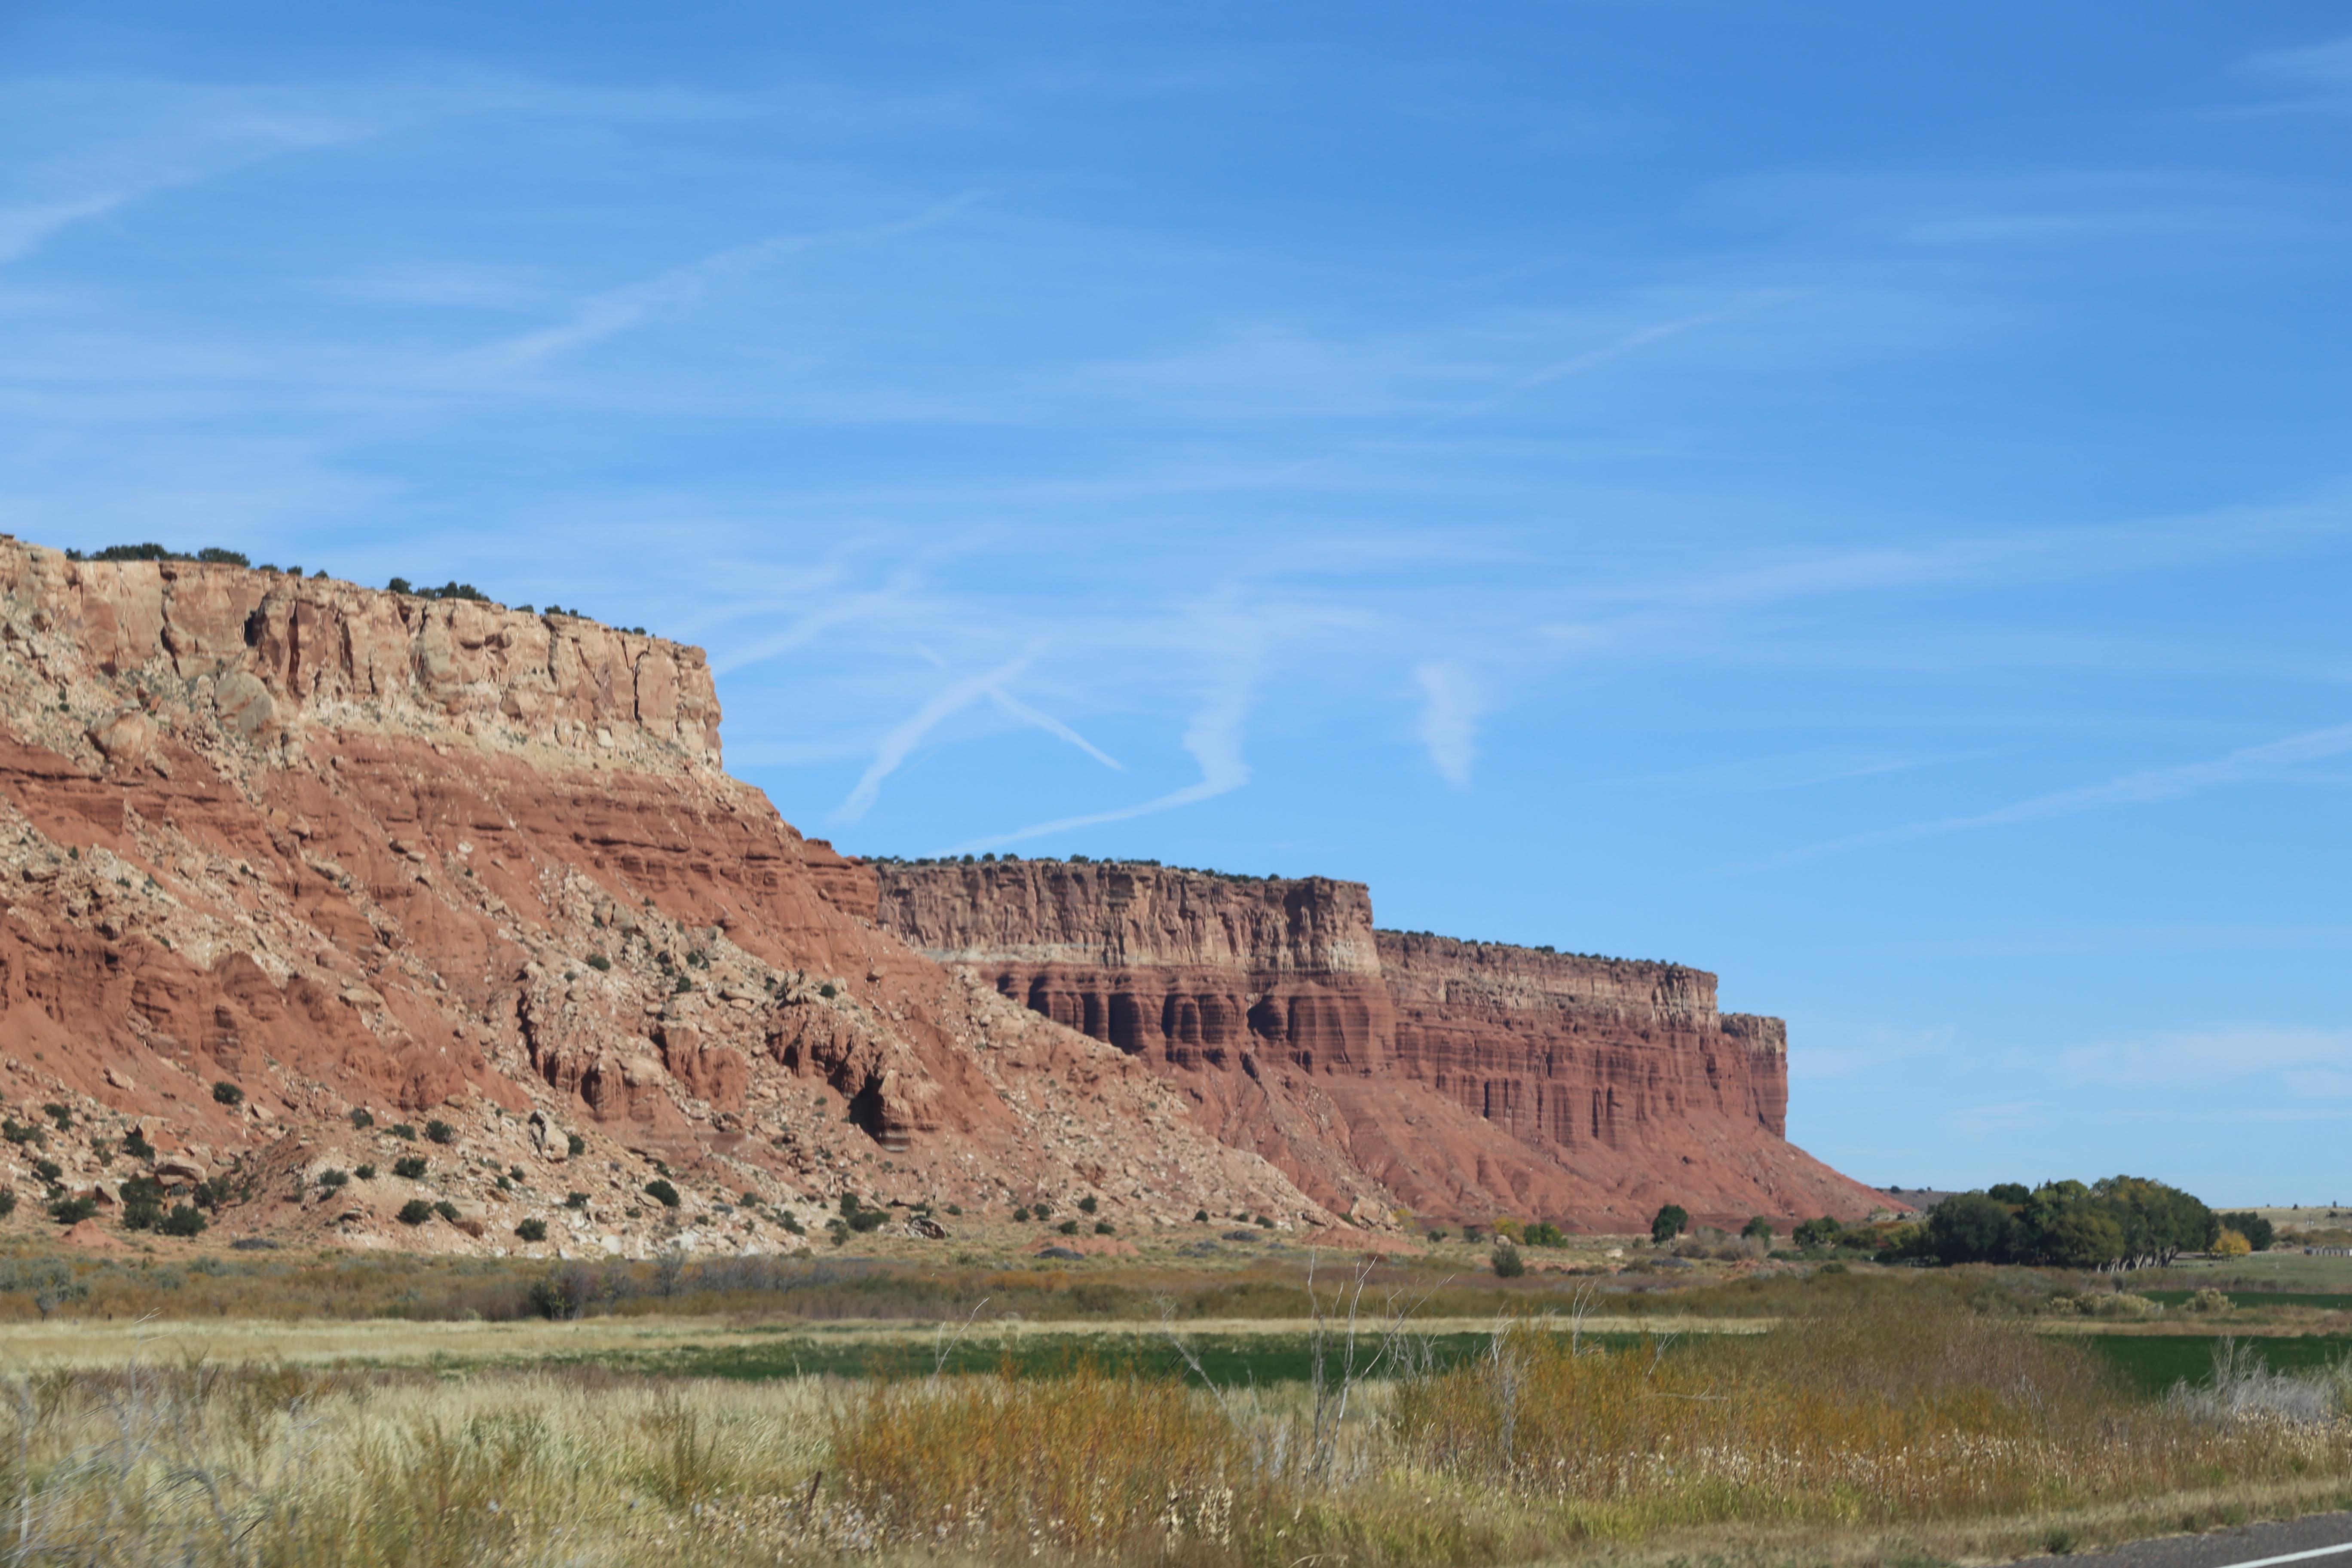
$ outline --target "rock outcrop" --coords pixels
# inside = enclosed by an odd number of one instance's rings
[[[571,617],[373,591],[331,580],[188,562],[89,563],[0,538],[0,1101],[29,1125],[58,1105],[42,1180],[29,1136],[0,1148],[0,1180],[20,1189],[19,1226],[57,1193],[137,1175],[215,1204],[230,1229],[303,1229],[358,1245],[492,1250],[536,1219],[554,1249],[642,1252],[658,1234],[726,1248],[789,1247],[845,1192],[870,1205],[1068,1203],[1090,1194],[1125,1226],[1245,1209],[1310,1226],[1333,1219],[1260,1157],[1227,1147],[1142,1063],[926,960],[873,921],[873,873],[793,831],[761,795],[719,771],[719,704],[700,650]],[[682,1207],[665,1215],[644,1186],[656,1171],[674,1175]],[[419,1197],[449,1209],[415,1226],[392,1216]],[[423,1178],[391,1176],[400,1157],[425,1159]]]
[[[1886,1201],[1786,1143],[1787,1037],[1780,1020],[1717,1012],[1715,975],[1679,965],[1600,959],[1375,929],[1368,888],[1330,879],[1254,879],[1127,864],[1008,860],[973,865],[877,864],[873,896],[880,924],[942,963],[967,968],[1027,1009],[1114,1046],[1181,1087],[1226,1142],[1261,1153],[1330,1210],[1396,1203],[1426,1215],[1475,1220],[1500,1213],[1537,1215],[1581,1229],[1634,1230],[1666,1201],[1715,1222],[1868,1213]]]

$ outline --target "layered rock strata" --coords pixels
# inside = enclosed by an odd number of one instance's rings
[[[1597,959],[1375,929],[1367,887],[1327,879],[1254,879],[1127,864],[1001,861],[973,865],[877,864],[873,897],[880,923],[941,963],[964,968],[1027,1009],[1114,1046],[1181,1087],[1226,1142],[1260,1152],[1331,1209],[1401,1205],[1423,1214],[1474,1220],[1502,1213],[1542,1216],[1574,1228],[1626,1231],[1671,1201],[1716,1222],[1867,1213],[1885,1201],[1786,1142],[1787,1037],[1780,1020],[1718,1012],[1715,975],[1675,964]]]
[[[20,1189],[19,1226],[45,1197],[154,1174],[184,1194],[209,1180],[226,1228],[305,1231],[362,1246],[522,1250],[521,1222],[546,1226],[544,1250],[641,1252],[662,1237],[727,1249],[791,1247],[845,1192],[869,1204],[1069,1204],[1090,1194],[1125,1226],[1245,1209],[1310,1226],[1331,1218],[1262,1158],[1222,1144],[1181,1097],[1132,1058],[930,963],[873,921],[872,873],[794,832],[761,794],[720,772],[717,697],[700,650],[583,621],[209,563],[73,562],[54,551],[0,538],[0,1103],[28,1124],[57,1105],[43,1179],[29,1139],[0,1146],[0,1180]],[[644,1190],[656,1169],[673,1173],[682,1206],[667,1213]],[[412,1227],[392,1217],[418,1197],[457,1214]],[[389,1175],[400,1157],[425,1158],[423,1178]]]

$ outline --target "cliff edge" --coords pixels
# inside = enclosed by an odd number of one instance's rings
[[[1787,1042],[1780,1020],[1717,1011],[1716,975],[1680,965],[1584,957],[1375,929],[1369,888],[1332,879],[1251,879],[1121,863],[1002,860],[977,864],[877,864],[873,896],[879,923],[940,963],[966,967],[1011,1001],[1121,1049],[1180,1087],[1225,1141],[1262,1154],[1330,1209],[1401,1205],[1423,1215],[1468,1219],[1524,1213],[1587,1230],[1636,1231],[1668,1201],[1714,1222],[1868,1213],[1885,1200],[1786,1142]]]

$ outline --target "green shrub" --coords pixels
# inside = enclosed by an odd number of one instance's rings
[[[804,1227],[789,1210],[779,1210],[776,1216],[779,1224],[787,1233],[795,1236],[803,1236],[806,1235]]]
[[[17,1194],[13,1188],[0,1188],[0,1217],[5,1217],[14,1213],[18,1202]]]
[[[163,1218],[162,1190],[159,1184],[150,1177],[135,1177],[123,1184],[121,1190],[122,1211],[121,1223],[124,1228],[136,1231],[155,1229]]]
[[[2252,1212],[2234,1212],[2218,1215],[2216,1218],[2223,1228],[2233,1230],[2245,1237],[2253,1252],[2269,1251],[2276,1240],[2275,1227],[2270,1220]]]
[[[401,1223],[413,1226],[421,1226],[436,1213],[433,1205],[420,1198],[407,1201],[399,1211],[396,1216]]]
[[[572,1209],[583,1210],[587,1207],[591,1196],[583,1192],[573,1191],[568,1193],[564,1201],[565,1206]]]
[[[1082,1213],[1091,1215],[1097,1212],[1097,1199],[1091,1194],[1079,1199],[1077,1206]]]
[[[54,1161],[44,1158],[35,1162],[33,1167],[36,1173],[44,1183],[55,1188],[61,1181],[63,1172],[61,1166]]]
[[[403,1140],[414,1142],[417,1135],[415,1128],[411,1123],[394,1123],[388,1130],[391,1135]]]
[[[201,1234],[207,1226],[208,1222],[203,1212],[192,1205],[181,1204],[172,1207],[163,1219],[159,1227],[164,1235],[178,1237],[193,1237]]]
[[[436,1202],[432,1206],[434,1212],[437,1214],[445,1220],[454,1224],[459,1219],[459,1212],[452,1203],[446,1199]]]
[[[214,1100],[221,1105],[233,1107],[241,1103],[245,1097],[243,1089],[235,1083],[224,1080],[214,1083],[211,1093]]]
[[[547,1231],[544,1220],[534,1217],[523,1220],[515,1228],[515,1235],[525,1243],[540,1243],[546,1239]]]
[[[12,1143],[39,1149],[46,1148],[47,1135],[43,1129],[16,1121],[13,1117],[0,1122],[0,1136]]]
[[[318,1179],[318,1184],[323,1191],[331,1192],[345,1185],[350,1179],[349,1173],[341,1169],[331,1168],[321,1173]]]
[[[1523,1237],[1524,1242],[1530,1246],[1555,1247],[1566,1246],[1568,1238],[1553,1223],[1542,1221],[1527,1226]]]
[[[575,1132],[567,1132],[566,1137],[568,1153],[574,1158],[585,1153],[586,1142],[583,1136]]]
[[[1011,1216],[1015,1223],[1027,1223],[1031,1217],[1031,1209],[1024,1205],[1014,1208]]]
[[[1507,1279],[1522,1277],[1526,1272],[1526,1264],[1517,1248],[1507,1239],[1497,1243],[1491,1255],[1492,1270],[1497,1277]]]
[[[427,1172],[428,1163],[422,1155],[401,1156],[394,1161],[393,1169],[395,1176],[404,1179],[415,1180],[423,1178]]]
[[[1080,1228],[1077,1220],[1073,1219],[1063,1222],[1056,1227],[1060,1234],[1066,1236],[1076,1236]]]
[[[97,1213],[96,1200],[87,1196],[73,1196],[56,1199],[47,1207],[53,1219],[60,1225],[70,1226],[90,1218]]]
[[[456,1137],[456,1129],[450,1124],[443,1121],[434,1120],[427,1122],[425,1131],[426,1139],[437,1144],[446,1145],[452,1143]]]
[[[70,1108],[60,1102],[47,1102],[42,1108],[43,1111],[53,1121],[60,1131],[69,1131],[73,1124],[73,1115]]]
[[[1114,1234],[1114,1227],[1113,1223],[1106,1219],[1098,1219],[1094,1226],[1094,1234],[1106,1236]]]
[[[601,973],[609,972],[612,966],[610,960],[601,953],[591,952],[584,961],[588,965]]]
[[[1948,1197],[1930,1212],[1927,1224],[1927,1245],[1938,1260],[1945,1263],[2007,1261],[2018,1248],[2018,1225],[2008,1205],[1981,1193],[1965,1193]],[[2115,1253],[2121,1252],[2122,1235],[2104,1216],[2084,1215],[2080,1217],[2096,1224],[2104,1223],[2111,1233]],[[2091,1234],[2088,1244],[2095,1247],[2106,1243],[2107,1237]]]
[[[1671,1241],[1686,1229],[1689,1224],[1689,1216],[1685,1209],[1677,1205],[1669,1204],[1663,1206],[1654,1217],[1651,1228],[1652,1242],[1662,1246]]]
[[[1774,1231],[1770,1221],[1764,1216],[1758,1215],[1752,1217],[1743,1227],[1740,1233],[1743,1237],[1759,1241],[1769,1247],[1774,1237]]]
[[[1197,1209],[1194,1217],[1194,1223],[1202,1224],[1210,1223],[1210,1217],[1204,1209]]]
[[[362,1163],[355,1167],[354,1173],[358,1179],[364,1181],[373,1181],[377,1176],[377,1168],[372,1163]]]
[[[667,1179],[658,1177],[646,1184],[644,1191],[668,1209],[677,1209],[681,1203],[680,1195],[674,1185]]]
[[[349,1121],[354,1130],[365,1130],[374,1125],[374,1119],[370,1111],[363,1109],[355,1108],[349,1112]]]
[[[156,1156],[155,1149],[141,1131],[134,1128],[123,1140],[122,1147],[127,1153],[139,1160],[152,1162]]]

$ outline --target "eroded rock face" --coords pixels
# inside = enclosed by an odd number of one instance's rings
[[[761,795],[719,771],[718,705],[701,651],[575,619],[422,599],[218,564],[70,563],[55,552],[0,539],[0,1098],[22,1113],[53,1097],[81,1108],[79,1137],[142,1128],[166,1158],[205,1148],[207,1168],[289,1180],[374,1159],[352,1118],[448,1120],[471,1160],[445,1156],[424,1191],[489,1223],[415,1230],[379,1223],[389,1202],[352,1185],[240,1208],[236,1225],[299,1225],[361,1245],[486,1248],[511,1237],[514,1217],[569,1186],[594,1199],[587,1244],[641,1250],[656,1221],[625,1217],[655,1159],[734,1237],[744,1223],[722,1199],[750,1190],[815,1208],[852,1191],[866,1202],[1069,1203],[1089,1193],[1131,1225],[1246,1207],[1315,1225],[1332,1218],[1264,1161],[1222,1145],[1171,1089],[1118,1051],[1022,1008],[919,956],[873,923],[873,874],[791,829]],[[554,1227],[590,1226],[588,1211],[554,1207]],[[242,1087],[236,1104],[215,1101],[215,1082]]]
[[[1708,1220],[1864,1215],[1885,1201],[1786,1143],[1787,1037],[1780,1020],[1717,1012],[1715,975],[1678,965],[1585,958],[1375,930],[1366,887],[1326,879],[1254,879],[1135,866],[1020,861],[965,866],[877,866],[879,921],[940,962],[971,966],[1009,999],[1137,1057],[1182,1086],[1227,1141],[1264,1154],[1329,1208],[1385,1202],[1459,1218],[1530,1212],[1580,1228],[1629,1231],[1669,1200]]]

